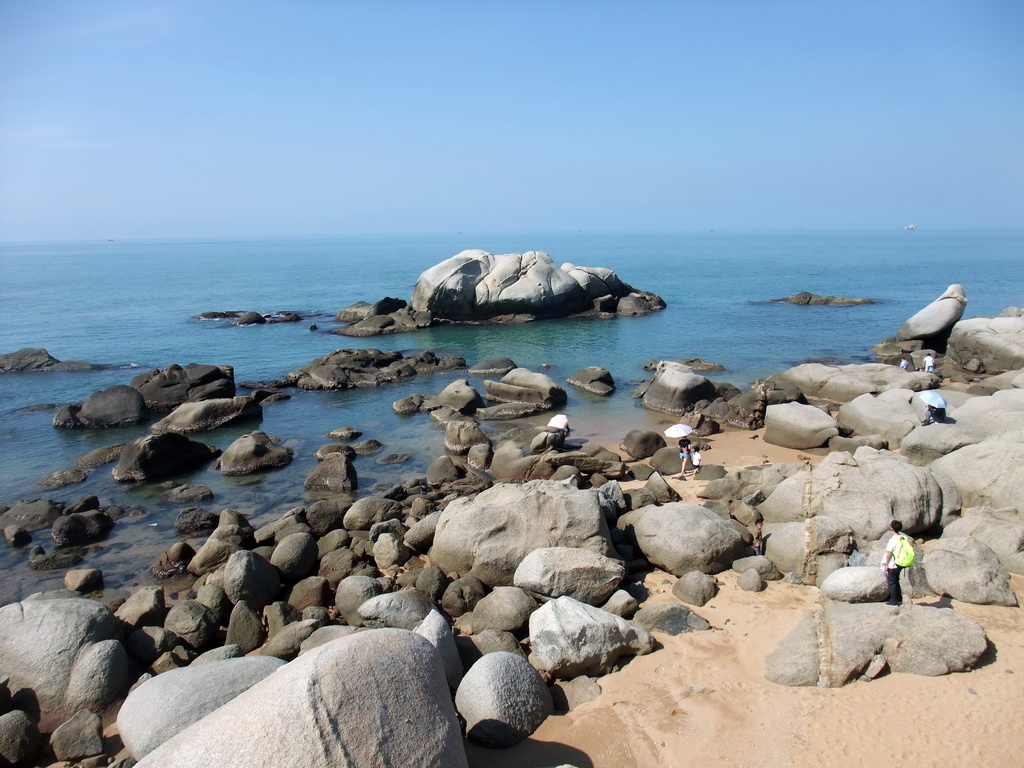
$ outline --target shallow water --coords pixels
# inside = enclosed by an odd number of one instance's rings
[[[38,497],[71,501],[95,493],[105,505],[139,506],[146,514],[121,519],[106,542],[86,550],[83,566],[103,568],[109,586],[133,584],[174,537],[170,527],[182,505],[169,504],[156,487],[129,488],[113,483],[108,467],[93,469],[85,483],[51,491],[35,483],[95,447],[137,439],[146,429],[66,430],[52,428],[53,409],[32,406],[78,402],[102,387],[126,383],[141,370],[191,362],[233,365],[237,382],[276,379],[337,348],[433,349],[464,356],[470,365],[490,357],[508,356],[532,370],[550,364],[547,373],[560,383],[585,365],[609,368],[619,388],[611,398],[598,398],[566,385],[575,438],[618,438],[631,428],[669,423],[667,417],[646,411],[630,396],[647,360],[701,357],[727,366],[717,377],[745,387],[755,379],[805,360],[829,356],[847,363],[868,360],[871,347],[955,281],[964,284],[969,301],[967,316],[996,314],[1005,306],[1024,304],[1024,232],[898,232],[619,234],[566,233],[483,234],[278,240],[146,241],[0,246],[0,352],[42,346],[59,359],[78,359],[118,367],[92,372],[0,375],[0,504]],[[356,301],[410,295],[417,276],[426,268],[468,247],[500,252],[546,250],[556,262],[611,268],[634,287],[659,293],[669,303],[667,310],[644,318],[569,319],[514,326],[445,326],[412,334],[356,339],[330,334],[335,311]],[[250,478],[224,478],[208,468],[174,480],[210,485],[216,496],[209,509],[237,508],[258,524],[314,499],[301,485],[329,431],[350,424],[385,444],[379,455],[357,457],[361,494],[420,475],[442,450],[443,433],[424,415],[396,416],[390,404],[412,392],[435,393],[466,372],[426,374],[412,380],[371,389],[313,393],[291,390],[291,400],[265,404],[263,419],[197,435],[202,441],[225,448],[238,436],[259,428],[295,449],[295,461],[286,468]],[[27,550],[0,548],[0,603],[61,581],[61,574],[40,577],[27,571]],[[199,321],[193,316],[208,310],[299,311],[305,321],[238,328],[225,321]],[[769,302],[799,291],[878,299],[876,306],[804,307]],[[376,459],[391,453],[410,453],[407,464],[382,465]],[[507,421],[483,424],[492,435],[508,427]],[[52,551],[44,531],[33,538]]]

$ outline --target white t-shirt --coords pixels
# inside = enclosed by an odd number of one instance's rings
[[[890,554],[887,567],[889,569],[893,569],[898,568],[894,558],[893,553],[897,543],[903,534],[893,534],[886,546],[885,551]]]

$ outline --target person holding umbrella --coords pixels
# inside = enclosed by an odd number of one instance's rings
[[[925,419],[922,422],[922,426],[928,425],[937,422],[944,422],[946,417],[946,411],[947,403],[937,392],[929,390],[919,393],[919,398],[925,403],[926,409]]]
[[[693,432],[692,426],[682,424],[676,424],[665,430],[666,436],[679,438],[678,443],[679,454],[681,461],[681,470],[678,479],[685,479],[686,465],[688,461],[694,466],[692,459],[692,445],[687,436]]]

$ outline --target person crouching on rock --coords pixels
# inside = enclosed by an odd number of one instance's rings
[[[927,405],[925,417],[921,424],[923,426],[938,422],[944,422],[946,417],[946,412],[945,408],[941,408],[930,405]]]

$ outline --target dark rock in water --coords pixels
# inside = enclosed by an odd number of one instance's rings
[[[372,305],[364,301],[359,301],[337,312],[335,318],[337,322],[351,323],[360,321],[374,314]]]
[[[459,356],[439,357],[429,350],[405,357],[399,352],[383,352],[377,349],[339,349],[324,357],[316,359],[306,366],[287,375],[288,384],[307,390],[342,389],[373,386],[412,378],[418,374],[446,370],[455,370],[465,366],[465,360]]]
[[[97,467],[117,461],[126,445],[122,443],[116,444],[95,449],[88,452],[79,457],[75,462],[75,466],[81,469],[88,469]]]
[[[362,436],[363,433],[359,430],[352,427],[344,427],[328,433],[328,437],[339,440],[348,440],[355,439]]]
[[[416,312],[406,307],[390,313],[380,314],[373,314],[361,320],[334,331],[332,333],[348,336],[360,337],[409,332],[428,327],[433,324],[433,319],[429,312]]]
[[[727,369],[720,364],[713,362],[707,361],[699,357],[694,358],[687,358],[677,359],[673,361],[685,366],[698,373],[719,372],[723,372]],[[656,370],[660,361],[651,359],[646,362],[643,367],[646,370]]]
[[[368,439],[353,445],[352,448],[357,455],[371,455],[378,452],[383,448],[383,444],[379,441],[374,439]]]
[[[484,380],[488,400],[504,403],[523,403],[539,405],[546,410],[564,404],[568,401],[565,390],[544,374],[533,372],[523,368],[517,368],[507,374],[498,382]]]
[[[670,361],[662,361],[658,366],[652,381],[638,389],[636,394],[641,397],[644,407],[678,416],[692,411],[697,403],[703,400],[713,401],[717,396],[714,385],[704,377],[694,373],[689,367]]]
[[[832,296],[823,296],[804,291],[787,297],[770,300],[774,303],[786,303],[800,305],[821,305],[838,306],[867,305],[876,304],[877,300],[862,298],[848,298]]]
[[[218,526],[218,515],[207,510],[195,507],[191,507],[181,511],[178,515],[173,526],[176,534],[184,536],[191,536],[212,531]]]
[[[20,526],[14,525],[9,525],[3,528],[4,539],[9,546],[14,547],[21,547],[25,546],[31,542],[31,534]]]
[[[184,366],[172,365],[162,370],[156,369],[134,376],[130,385],[142,394],[148,407],[154,410],[169,411],[186,402],[196,402],[210,399],[235,397],[234,371],[232,367],[191,363]]]
[[[41,546],[36,545],[31,548],[29,555],[29,565],[31,570],[42,571],[66,569],[83,561],[82,555],[72,554],[60,554],[48,555]]]
[[[392,453],[377,459],[377,463],[382,464],[395,464],[404,463],[410,460],[410,454],[398,454]]]
[[[54,523],[51,530],[51,537],[54,543],[58,547],[78,546],[96,541],[103,538],[114,527],[114,522],[109,515],[99,510],[93,510],[85,513],[76,513],[60,517]]]
[[[261,431],[255,431],[250,434],[239,437],[225,450],[216,465],[224,475],[233,476],[243,475],[265,470],[283,467],[291,463],[294,453],[291,448],[279,446],[278,439],[270,437]]]
[[[134,389],[125,385],[115,385],[91,394],[82,405],[68,405],[59,409],[53,420],[54,426],[67,428],[84,427],[109,427],[130,426],[138,424],[148,417],[149,411],[141,394]]]
[[[327,456],[310,471],[304,482],[304,487],[311,490],[348,491],[356,490],[358,485],[357,475],[351,456],[341,453],[332,453]]]
[[[117,464],[112,471],[113,478],[118,482],[145,482],[197,468],[221,454],[218,448],[193,441],[183,435],[172,433],[151,435],[140,438],[125,448]]]
[[[5,529],[10,526],[17,526],[28,532],[32,532],[48,528],[65,512],[65,504],[57,501],[42,499],[21,500],[0,515],[0,527]]]
[[[262,407],[253,395],[183,403],[165,417],[150,426],[150,431],[155,434],[172,433],[186,433],[209,430],[239,421],[258,419],[262,417]]]
[[[38,485],[50,488],[58,488],[83,482],[88,478],[88,473],[80,469],[62,469],[50,473],[37,482]]]
[[[468,372],[474,375],[504,375],[519,366],[512,360],[506,357],[498,357],[489,359],[481,362],[470,368]]]
[[[579,370],[568,379],[567,383],[582,388],[591,393],[604,396],[612,394],[615,390],[615,384],[610,372],[603,368],[592,366]]]
[[[260,313],[251,311],[243,314],[235,319],[234,324],[236,325],[243,326],[259,324],[266,324],[267,320]]]
[[[167,579],[186,574],[190,563],[195,555],[195,550],[185,542],[177,542],[160,554],[151,568],[151,572],[156,579]]]
[[[167,499],[175,503],[192,504],[210,501],[214,498],[214,494],[208,486],[202,485],[172,485],[166,493]]]
[[[0,373],[39,371],[79,371],[100,369],[102,366],[80,361],[61,361],[49,354],[44,348],[24,348],[12,353],[0,354]]]

